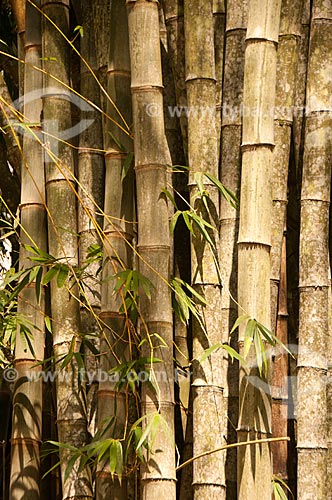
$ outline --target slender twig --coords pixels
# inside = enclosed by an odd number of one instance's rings
[[[177,467],[176,470],[177,471],[183,468],[195,460],[208,455],[227,449],[237,447],[245,446],[253,444],[257,444],[273,442],[282,441],[290,441],[290,437],[286,437],[268,438],[259,440],[255,440],[243,442],[235,443],[227,445],[214,449],[201,453],[189,459]]]

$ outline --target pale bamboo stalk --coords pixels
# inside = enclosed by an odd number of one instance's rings
[[[73,172],[73,155],[71,146],[60,141],[58,137],[71,127],[71,104],[66,89],[47,74],[50,73],[66,84],[70,84],[68,46],[64,39],[46,18],[44,18],[43,29],[43,56],[44,68],[47,72],[44,79],[44,125],[45,141],[55,157],[46,154],[46,189],[49,214],[48,234],[49,240],[49,251],[54,257],[63,259],[68,266],[78,266],[77,214],[75,188],[72,176]],[[79,392],[76,362],[72,360],[63,370],[60,383],[59,376],[61,363],[56,365],[57,425],[59,441],[80,447],[87,443],[87,424]],[[80,314],[78,301],[74,295],[78,291],[75,285],[67,283],[60,289],[55,282],[51,282],[51,310],[53,322],[53,348],[56,359],[67,355],[72,341],[75,340],[75,352],[80,349]],[[73,468],[66,482],[64,477],[70,456],[66,451],[60,450],[61,464],[62,494],[63,500],[75,498],[92,499],[90,470],[86,468],[77,475],[78,462]],[[69,1],[42,1],[43,11],[67,37],[69,26]],[[49,59],[56,58],[56,64]]]
[[[93,120],[92,125],[81,132],[79,139],[78,166],[78,175],[79,185],[78,192],[80,200],[78,207],[79,260],[80,268],[84,263],[87,256],[87,251],[90,245],[100,244],[100,238],[98,232],[102,222],[101,212],[103,208],[104,192],[104,169],[102,123],[101,113],[91,108],[89,111],[81,110],[81,119],[84,125],[84,120]],[[94,333],[96,336],[93,342],[96,348],[100,348],[100,327],[95,319],[100,314],[100,283],[97,274],[100,262],[93,262],[85,270],[92,277],[85,280],[85,296],[87,303],[87,308],[81,308],[82,333]],[[98,382],[97,377],[90,378],[92,373],[98,373],[99,363],[99,358],[95,356],[87,349],[85,353],[85,369],[90,372],[87,390],[88,431],[93,437],[97,429],[97,398]],[[82,16],[83,36],[81,40],[80,50],[82,56],[92,69],[96,73],[95,35],[93,27],[92,2],[88,0],[82,6]],[[82,61],[81,66],[81,94],[95,104],[100,106],[100,98],[99,85]]]
[[[44,358],[44,315],[45,299],[44,290],[41,290],[40,303],[36,296],[35,283],[32,283],[20,292],[18,307],[18,313],[24,316],[30,323],[33,336],[31,343],[34,353],[23,343],[19,330],[17,331],[14,366],[18,374],[13,397],[13,412],[11,450],[10,498],[14,500],[24,499],[27,495],[33,500],[40,499],[40,465],[39,450],[42,433],[42,379],[37,377],[41,370],[41,365],[35,366],[37,362],[42,362]],[[34,124],[29,131],[24,132],[23,145],[22,184],[21,195],[20,216],[22,228],[19,269],[30,267],[29,253],[22,245],[32,244],[45,251],[46,247],[46,234],[45,189],[42,148],[34,134],[38,135],[41,129],[40,123],[42,107],[42,100],[37,98],[34,102],[23,103],[25,120]],[[28,3],[26,11],[25,63],[25,79],[24,88],[26,94],[40,89],[42,85],[41,73],[31,68],[30,63],[40,68],[41,46],[41,19],[36,9]],[[34,2],[39,7],[39,1]]]
[[[244,107],[242,144],[242,165],[240,219],[238,245],[238,289],[239,315],[243,314],[243,309],[270,329],[270,259],[271,237],[271,214],[272,202],[271,191],[272,155],[274,144],[273,110],[275,103],[276,69],[277,57],[276,50],[278,39],[281,2],[259,1],[251,0],[249,5],[248,26],[246,39],[245,62],[244,91],[243,103]],[[253,346],[251,346],[246,366],[240,368],[238,441],[241,442],[271,435],[271,403],[269,393],[251,383],[246,376],[258,374]],[[242,448],[238,449],[238,500],[266,500],[271,498],[271,478],[272,472],[270,446],[266,445]],[[242,353],[246,325],[244,321],[239,328],[239,348]],[[263,381],[268,383],[268,376],[264,376]]]
[[[279,329],[277,335],[287,336],[281,339],[283,343],[288,344],[287,333],[287,319],[280,319],[278,311],[278,306],[287,313],[287,299],[280,287],[281,274],[282,270],[281,261],[282,243],[284,238],[283,233],[286,214],[288,182],[288,176],[291,148],[291,134],[293,122],[295,99],[295,86],[297,70],[297,64],[300,41],[301,23],[303,0],[294,3],[287,0],[282,1],[277,60],[277,78],[274,120],[275,148],[273,152],[272,199],[271,296],[271,327],[273,331]],[[278,430],[283,429],[287,434],[287,409],[286,404],[288,387],[280,388],[287,379],[288,373],[287,355],[280,355],[276,360],[277,365],[273,365],[272,394],[272,428],[275,435],[281,435]],[[273,446],[273,472],[287,480],[287,443],[278,443]],[[285,299],[284,304],[280,303],[281,299]]]
[[[225,40],[223,99],[221,138],[221,168],[220,181],[239,198],[240,192],[241,153],[240,149],[242,132],[241,112],[243,89],[245,40],[247,23],[248,0],[240,2],[231,1],[227,2],[227,12]],[[224,290],[222,296],[221,309],[222,313],[221,328],[221,338],[223,342],[229,342],[229,334],[237,316],[237,307],[231,296],[237,301],[237,241],[239,212],[232,207],[222,196],[220,202],[220,236],[219,255],[220,269]],[[236,442],[236,429],[238,418],[238,394],[239,390],[238,381],[238,364],[231,361],[225,354],[224,371],[225,428],[224,433],[230,442]],[[237,498],[237,468],[236,464],[237,448],[227,450],[226,463],[226,474],[227,494],[230,500]],[[237,348],[237,339],[234,334],[230,340],[232,347]]]
[[[276,348],[274,356],[272,381],[271,384],[272,388],[271,392],[272,398],[272,427],[274,436],[283,436],[288,434],[288,356],[287,352],[280,348]],[[287,296],[287,283],[286,240],[286,230],[284,230],[281,253],[280,272],[280,278],[278,300],[278,307],[276,331],[276,336],[284,345],[288,345],[288,319]],[[271,443],[272,456],[273,458],[273,474],[287,482],[288,478],[288,445],[287,441]]]
[[[139,269],[142,274],[150,279],[154,285],[151,300],[143,295],[140,300],[140,309],[144,322],[140,326],[141,336],[147,340],[142,347],[143,355],[154,356],[164,361],[153,366],[153,374],[158,384],[157,393],[143,383],[141,410],[143,416],[158,411],[166,421],[169,431],[169,438],[160,426],[152,448],[159,453],[147,454],[147,464],[141,468],[142,498],[151,500],[163,498],[175,499],[176,493],[175,455],[174,444],[170,440],[174,439],[174,379],[173,356],[173,329],[170,288],[167,283],[170,275],[170,241],[167,203],[161,192],[167,182],[167,165],[171,164],[165,136],[163,112],[161,60],[159,41],[158,3],[154,1],[129,1],[127,3],[128,8],[130,55],[131,59],[133,118],[135,134],[135,162],[137,193],[138,225],[138,250],[141,257],[139,261]],[[150,336],[155,333],[161,336],[168,347],[160,347],[160,340]],[[157,113],[147,113],[152,104]]]
[[[119,123],[123,128],[132,123],[130,81],[130,67],[127,16],[125,2],[118,2],[111,5],[111,40],[107,75],[108,93],[119,110],[124,120],[119,115],[117,111],[110,102],[107,107],[107,113],[115,122],[106,122],[105,149],[106,178],[105,183],[105,212],[103,236],[104,255],[101,294],[101,311],[100,316],[104,328],[101,344],[101,372],[105,373],[119,364],[128,361],[133,350],[129,332],[129,320],[124,313],[119,312],[122,302],[121,295],[114,295],[113,291],[116,281],[109,278],[125,268],[132,268],[132,251],[128,244],[132,244],[134,228],[133,219],[134,215],[133,200],[133,171],[130,165],[126,178],[122,179],[124,162],[128,153],[133,150],[133,144],[129,132],[125,133],[115,124]],[[105,436],[121,439],[125,438],[129,409],[128,404],[129,398],[126,392],[126,386],[119,391],[116,387],[116,381],[100,380],[98,395],[98,422],[101,427],[104,420],[112,416],[117,419]],[[117,478],[113,479],[109,469],[109,462],[101,464],[97,472],[97,499],[103,500],[105,498],[124,500],[128,499],[128,480],[125,470],[121,483]],[[118,144],[122,145],[126,152],[119,148]]]
[[[328,244],[331,170],[332,147],[330,136],[332,123],[330,113],[332,104],[331,93],[331,81],[328,75],[332,70],[330,54],[332,43],[332,6],[322,1],[314,1],[312,4],[306,102],[306,117],[301,202],[300,255],[299,266],[300,270],[299,285],[300,304],[299,315],[299,341],[297,410],[298,434],[297,438],[298,462],[298,498],[313,498],[320,500],[330,498],[326,480],[327,468],[327,404],[326,381],[328,363],[326,347],[328,340],[329,272],[329,251]]]
[[[188,105],[194,112],[189,115],[188,126],[189,190],[192,206],[204,217],[209,219],[212,224],[218,226],[219,196],[218,190],[206,179],[202,181],[209,193],[210,215],[203,208],[203,203],[195,199],[197,188],[195,181],[195,171],[208,172],[218,178],[218,159],[215,108],[216,96],[216,87],[214,53],[213,2],[199,1],[195,2],[185,1],[184,5],[186,72],[186,78]],[[224,418],[223,395],[221,372],[221,365],[223,354],[219,351],[210,356],[202,365],[197,360],[193,366],[192,390],[193,394],[193,454],[198,455],[211,447],[211,435],[218,447],[223,445],[222,427]],[[192,285],[207,300],[207,306],[200,308],[205,326],[205,333],[197,320],[193,319],[193,357],[198,359],[209,345],[220,341],[221,299],[221,286],[215,260],[217,260],[218,237],[217,230],[212,236],[215,241],[215,250],[211,249],[205,241],[197,235],[192,240],[192,254],[191,258],[192,274]],[[204,456],[193,463],[193,490],[195,499],[216,498],[225,498],[225,454],[221,452],[211,456]]]

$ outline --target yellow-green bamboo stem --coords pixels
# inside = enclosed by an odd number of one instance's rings
[[[72,175],[74,166],[72,147],[60,140],[66,130],[71,129],[71,105],[68,93],[61,84],[52,79],[48,74],[55,75],[62,83],[69,84],[69,48],[65,40],[48,19],[44,18],[43,27],[43,60],[46,73],[44,80],[44,125],[45,141],[52,154],[47,153],[45,157],[46,167],[46,189],[49,214],[48,226],[49,252],[58,259],[62,259],[68,266],[78,266],[77,215],[75,187]],[[76,360],[72,360],[63,370],[61,382],[57,377],[56,382],[57,404],[57,425],[59,441],[80,447],[87,443],[87,423],[79,392]],[[75,296],[78,291],[76,286],[68,282],[60,289],[54,280],[51,284],[51,309],[53,324],[53,343],[54,355],[58,359],[68,354],[72,341],[75,352],[80,349],[80,315],[79,304]],[[79,497],[86,500],[92,498],[90,472],[87,467],[78,474],[78,462],[72,469],[66,482],[65,473],[70,456],[66,451],[60,450],[61,460],[62,498],[66,500]],[[49,17],[67,37],[69,25],[69,1],[42,1],[43,13]],[[56,365],[57,375],[61,369],[61,362]]]
[[[165,136],[163,113],[161,59],[159,41],[158,3],[154,1],[127,1],[129,26],[129,35],[132,79],[131,83],[135,137],[135,166],[137,191],[138,231],[139,269],[142,274],[150,279],[154,286],[151,301],[145,296],[141,296],[140,309],[144,321],[140,326],[140,334],[146,341],[142,347],[143,355],[156,357],[164,361],[153,366],[153,374],[159,386],[156,393],[147,384],[143,384],[141,410],[143,415],[159,412],[168,425],[168,433],[160,426],[153,445],[153,450],[159,453],[147,454],[147,464],[141,468],[142,498],[151,500],[163,498],[175,499],[175,474],[174,425],[174,380],[173,357],[173,328],[170,289],[167,283],[170,275],[170,241],[167,202],[161,193],[167,182],[167,165],[171,164]],[[168,347],[160,347],[160,341],[154,334],[158,334]],[[152,104],[157,112],[152,114],[148,112]]]
[[[18,327],[16,339],[14,367],[18,370],[13,399],[13,414],[11,448],[11,465],[10,498],[14,500],[24,499],[27,495],[33,500],[40,499],[40,464],[39,451],[42,435],[42,379],[37,377],[41,370],[41,365],[36,366],[37,362],[42,362],[44,358],[44,311],[45,301],[42,289],[39,303],[36,296],[35,282],[23,289],[19,297],[18,311],[29,323],[33,338],[31,342],[34,353],[24,344]],[[31,130],[24,133],[23,144],[22,183],[20,213],[22,228],[19,267],[23,269],[30,266],[29,253],[23,245],[32,244],[45,251],[46,247],[46,220],[44,200],[45,194],[44,174],[42,149],[36,137],[40,131],[40,124],[42,101],[38,98],[33,102],[24,102],[24,120],[33,123]],[[26,11],[26,25],[27,29],[25,41],[25,81],[24,88],[27,95],[32,91],[39,90],[42,85],[41,74],[29,65],[40,66],[41,48],[41,23],[40,16],[34,7],[29,4]]]
[[[224,59],[225,28],[226,21],[225,8],[225,0],[213,0],[213,9],[214,31],[215,62],[216,88],[216,131],[218,143],[218,155],[220,158],[220,145],[221,123],[222,92],[223,81]]]
[[[246,34],[248,2],[245,0],[241,2],[233,1],[227,2],[227,12],[225,40],[223,99],[221,138],[221,168],[220,181],[239,198],[240,192],[241,150],[242,125],[241,112],[243,89],[245,38]],[[231,206],[222,196],[220,202],[220,242],[219,255],[220,269],[223,285],[222,303],[221,338],[223,342],[228,342],[229,334],[237,316],[237,307],[231,296],[237,301],[237,245],[239,212]],[[230,441],[236,441],[236,429],[238,418],[238,364],[231,361],[225,354],[224,371],[225,429],[224,433]],[[236,464],[237,448],[227,450],[226,467],[226,474],[227,494],[231,500],[237,498],[237,468]],[[237,339],[234,334],[231,340],[232,347],[237,348]]]
[[[219,196],[218,191],[207,179],[202,180],[209,193],[210,215],[203,208],[203,203],[197,199],[197,188],[195,180],[195,172],[206,172],[218,177],[218,160],[215,105],[216,99],[216,87],[214,53],[213,2],[199,1],[195,2],[185,1],[184,6],[186,73],[186,83],[189,110],[193,111],[188,118],[189,191],[192,205],[202,216],[218,226]],[[223,443],[222,427],[224,418],[223,393],[221,372],[222,352],[212,354],[203,364],[195,361],[192,384],[193,398],[193,450],[195,456],[211,448],[211,439],[221,447]],[[215,260],[217,261],[218,235],[216,230],[212,237],[215,242],[215,248],[211,249],[206,241],[197,234],[192,240],[192,254],[191,258],[192,274],[192,284],[198,292],[204,296],[208,306],[200,308],[206,330],[194,319],[193,324],[193,355],[197,360],[209,345],[220,341],[221,297],[221,286]],[[212,456],[201,458],[193,463],[193,490],[195,499],[216,498],[223,498],[225,494],[224,453],[220,452]]]
[[[81,268],[87,257],[87,252],[90,245],[100,244],[100,238],[98,233],[102,220],[100,213],[103,208],[104,190],[104,168],[102,122],[101,114],[97,111],[91,109],[87,112],[83,109],[80,116],[83,124],[87,120],[92,120],[92,125],[80,133],[79,142],[78,165],[79,194],[78,213],[79,253],[79,263]],[[91,276],[86,278],[84,290],[88,308],[81,308],[82,333],[94,333],[96,336],[93,342],[97,349],[100,347],[99,335],[101,331],[96,319],[100,312],[100,283],[97,273],[101,262],[92,262],[85,270]],[[92,373],[98,373],[99,363],[99,358],[94,355],[87,349],[85,353],[85,368],[89,372],[87,396],[88,426],[89,433],[93,436],[97,429],[97,398],[98,382],[97,377],[91,377]],[[84,6],[82,10],[82,16],[83,35],[80,48],[82,57],[86,60],[95,73],[96,72],[95,35],[93,27],[92,1],[84,1]],[[100,106],[100,92],[99,86],[85,64],[81,63],[81,94],[95,104]]]
[[[272,159],[274,143],[273,111],[275,103],[276,69],[277,57],[276,50],[278,39],[281,2],[251,0],[249,4],[248,26],[246,40],[243,107],[242,166],[239,233],[238,242],[238,288],[239,316],[243,309],[270,329],[270,264],[272,199],[271,194]],[[271,406],[270,395],[250,382],[247,375],[257,375],[258,371],[255,362],[254,349],[251,345],[247,366],[240,368],[238,441],[241,442],[260,437],[269,437],[271,433]],[[258,500],[270,499],[271,495],[270,485],[272,470],[269,444],[238,449],[238,500]],[[242,353],[246,323],[241,323],[239,330],[239,348]],[[263,380],[268,383],[268,376]]]
[[[114,295],[115,280],[109,277],[126,268],[132,268],[132,252],[128,244],[132,244],[134,227],[133,220],[133,171],[130,165],[127,175],[123,178],[124,163],[128,154],[132,152],[133,146],[130,135],[123,132],[115,123],[118,123],[125,128],[132,123],[130,81],[130,65],[126,6],[124,2],[112,3],[111,12],[111,35],[107,79],[107,91],[120,112],[121,116],[110,102],[107,107],[107,113],[115,122],[106,122],[105,149],[106,178],[105,183],[105,212],[103,236],[104,251],[101,296],[101,318],[104,328],[101,344],[101,372],[105,373],[119,364],[128,361],[133,348],[130,344],[129,320],[124,313],[119,312],[123,298],[120,294]],[[115,422],[107,434],[108,437],[123,439],[128,425],[128,397],[125,384],[121,390],[117,390],[117,381],[101,380],[98,393],[98,420],[101,427],[107,418],[115,417]],[[101,464],[97,473],[97,499],[111,498],[126,500],[128,496],[128,480],[125,472],[121,482],[111,475],[108,462]],[[118,144],[122,145],[122,150]]]

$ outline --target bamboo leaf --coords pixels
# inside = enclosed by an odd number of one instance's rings
[[[69,460],[66,467],[64,477],[64,481],[66,482],[70,475],[72,471],[75,464],[79,457],[79,454],[75,453]]]
[[[207,172],[203,173],[219,190],[222,195],[226,200],[233,208],[237,208],[239,206],[239,202],[236,196],[227,188],[214,176],[211,174]]]
[[[48,331],[52,334],[52,327],[51,318],[49,316],[45,316],[44,319],[45,325]]]
[[[171,202],[175,209],[177,209],[177,205],[173,196],[170,191],[166,188],[164,188],[161,190]]]
[[[58,271],[58,267],[56,266],[52,267],[51,267],[46,273],[42,281],[42,284],[47,285],[56,275]]]
[[[35,291],[36,289],[36,295],[37,303],[40,304],[41,290],[41,286],[43,274],[43,268],[39,266],[39,270],[36,277],[36,286]]]
[[[58,272],[57,279],[57,284],[58,288],[62,288],[64,285],[67,279],[69,272],[69,270],[68,266],[64,265],[61,265]]]
[[[177,221],[179,217],[182,213],[180,210],[177,210],[173,215],[171,219],[170,220],[170,233],[173,234]]]
[[[73,33],[78,32],[81,37],[83,38],[84,34],[84,30],[83,26],[77,25],[74,29],[73,31],[75,32]]]
[[[250,318],[251,317],[247,314],[243,315],[240,315],[242,316],[238,317],[233,326],[230,332],[230,335],[237,329],[240,324]]]
[[[123,163],[122,167],[121,182],[124,180],[128,172],[132,162],[134,155],[134,153],[133,152],[129,152],[126,157]]]

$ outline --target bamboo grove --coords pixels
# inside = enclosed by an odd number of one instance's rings
[[[330,190],[332,154],[332,3],[323,0],[4,0],[0,1],[0,125],[1,252],[0,319],[0,423],[2,499],[125,500],[271,500],[329,500],[332,491],[331,288]]]

